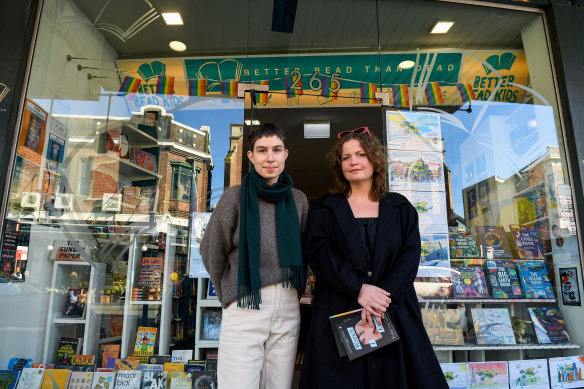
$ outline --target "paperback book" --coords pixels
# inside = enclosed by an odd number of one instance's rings
[[[546,359],[536,359],[532,360],[525,360],[509,361],[508,366],[509,370],[510,388],[513,389],[548,389],[550,385],[548,374],[548,364]]]
[[[139,358],[141,363],[145,363],[148,362],[148,357],[154,353],[154,349],[157,332],[157,327],[138,327],[134,351],[134,356]]]
[[[66,369],[49,369],[45,371],[45,372],[41,386],[41,389],[66,389],[69,381],[70,374],[70,370]]]
[[[490,344],[516,344],[515,338],[508,310],[505,308],[471,308],[471,311],[477,340],[477,344],[483,345]]]
[[[141,377],[142,372],[138,370],[118,370],[116,376],[115,385],[115,389],[141,389]]]
[[[583,375],[584,367],[584,356],[572,356],[569,357],[548,358],[551,389],[569,388],[584,388],[584,379]]]
[[[487,284],[482,267],[478,266],[454,266],[458,264],[453,263],[454,270],[451,277],[453,293],[456,298],[488,298],[489,294]]]
[[[539,344],[562,343],[569,343],[570,339],[567,331],[565,327],[565,322],[561,312],[558,307],[533,307],[531,308],[527,308],[534,326],[538,341]]]
[[[544,185],[543,183],[528,189],[519,195],[514,197],[513,202],[517,211],[519,224],[528,224],[548,216],[547,203]]]
[[[90,365],[94,363],[94,360],[95,356],[91,355],[74,355],[71,360],[71,365]]]
[[[140,363],[138,367],[138,370],[140,370],[144,372],[148,371],[152,371],[156,372],[156,371],[160,372],[164,370],[164,365],[162,364],[146,364]]]
[[[193,372],[193,388],[204,388],[217,389],[217,380],[215,371],[204,371],[200,372]]]
[[[448,236],[444,234],[421,234],[421,250],[420,263],[418,269],[417,277],[450,277],[450,268],[448,244]]]
[[[167,387],[168,373],[164,371],[143,371],[143,375],[142,388],[140,389],[166,389]]]
[[[13,389],[17,386],[18,379],[20,372],[16,371],[8,370],[0,370],[0,388],[3,389]]]
[[[361,313],[362,309],[352,311],[329,317],[332,327],[340,357],[347,355],[350,361],[367,354],[387,345],[400,339],[395,328],[387,313],[380,324],[374,319],[374,325],[371,329],[368,325],[361,324]]]
[[[28,367],[32,367],[32,359],[24,358],[11,358],[9,361],[8,366],[8,370],[17,371],[22,371],[23,368]]]
[[[203,326],[202,331],[201,338],[205,340],[218,340],[219,338],[221,322],[222,310],[220,309],[211,309],[209,308],[204,311],[203,316]],[[192,355],[183,362],[186,363],[190,359],[192,359]]]
[[[448,384],[450,389],[468,389],[468,380],[467,363],[441,363],[440,365],[443,372],[445,378]]]
[[[204,371],[217,371],[218,361],[218,359],[217,358],[207,357],[207,359],[205,361],[205,367]]]
[[[91,385],[94,373],[92,372],[80,372],[76,371],[71,373],[70,381],[69,382],[68,389],[91,389]]]
[[[148,363],[151,364],[161,364],[170,363],[172,358],[171,355],[152,355],[148,357]]]
[[[475,226],[479,243],[482,247],[483,257],[489,259],[508,259],[512,258],[511,250],[510,250],[503,227],[499,226]]]
[[[45,373],[45,369],[41,368],[24,368],[20,374],[20,377],[18,381],[17,389],[38,389],[41,387],[44,377]],[[18,372],[15,373],[18,374]]]
[[[486,260],[488,275],[492,292],[494,298],[501,299],[520,299],[523,297],[517,272],[512,261],[490,260]]]
[[[55,364],[56,366],[61,365],[71,365],[71,361],[73,356],[78,354],[80,350],[81,346],[81,339],[79,338],[61,337],[59,344],[57,348]]]
[[[555,297],[549,277],[543,260],[520,260],[516,262],[525,298],[530,299],[554,299]]]
[[[524,259],[544,259],[544,248],[535,227],[516,225],[509,225],[517,250],[519,258]]]
[[[121,370],[137,370],[139,364],[139,360],[134,358],[119,358],[121,359],[116,359],[114,363],[114,370],[117,372]]]
[[[182,371],[184,372],[172,372],[170,382],[170,389],[193,389],[192,374]]]
[[[115,359],[119,358],[120,349],[120,345],[118,344],[112,344],[108,345],[100,345],[100,356],[101,362],[100,366],[103,368],[107,367],[108,361],[111,358]]]
[[[457,309],[432,309],[424,309],[424,324],[430,340],[433,345],[464,345],[461,318],[461,312]]]
[[[515,316],[511,316],[511,322],[517,345],[518,344],[538,344],[537,338],[534,327],[532,322],[528,320],[525,320]]]
[[[183,372],[184,370],[185,364],[183,363],[164,363],[164,371],[169,372],[167,373],[178,372]]]
[[[93,377],[91,389],[113,389],[115,381],[115,372],[96,372]]]
[[[194,361],[192,360],[185,364],[184,371],[187,372],[200,371],[204,371],[205,369],[205,361]]]
[[[72,318],[80,318],[84,317],[85,313],[85,307],[87,299],[88,288],[79,288],[77,289],[69,289],[65,303],[63,313],[63,317]]]
[[[463,228],[449,227],[449,241],[450,257],[454,259],[471,258],[477,258],[481,256],[479,249],[473,236],[470,229],[467,227]]]
[[[509,384],[507,362],[468,362],[468,373],[469,389],[489,388],[490,389],[509,389]]]
[[[188,361],[192,359],[193,355],[193,350],[173,350],[172,353],[172,363],[179,363],[184,364],[188,363]]]
[[[419,299],[442,298],[448,298],[452,296],[452,285],[450,277],[416,277],[414,283],[414,287],[417,295]]]

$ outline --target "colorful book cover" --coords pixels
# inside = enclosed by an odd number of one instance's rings
[[[91,389],[113,389],[115,381],[115,372],[101,372],[97,371],[99,372],[94,373]]]
[[[450,389],[468,389],[468,380],[467,363],[441,363],[440,365],[443,372],[445,378],[448,384]]]
[[[520,299],[523,297],[517,272],[512,261],[490,260],[486,260],[489,282],[490,280],[491,290],[494,298],[503,299]]]
[[[115,359],[119,358],[120,349],[120,345],[118,344],[110,344],[108,345],[101,345],[100,348],[101,367],[106,369],[108,362],[108,360],[111,358]]]
[[[63,311],[63,317],[72,318],[80,318],[84,317],[85,313],[85,307],[87,299],[88,288],[80,288],[78,289],[69,289],[65,304]]]
[[[395,190],[407,198],[415,208],[419,217],[419,225],[420,233],[424,234],[441,233],[448,233],[448,229],[446,205],[446,197],[445,192],[424,192]]]
[[[148,357],[148,363],[151,364],[162,364],[169,363],[172,361],[172,357],[169,355],[153,355]]]
[[[28,367],[32,367],[32,359],[26,358],[11,358],[9,361],[8,366],[8,370],[17,371],[22,371],[23,368]]]
[[[182,371],[184,372],[172,372],[170,382],[170,389],[193,389],[192,374]]]
[[[167,373],[178,372],[184,372],[184,368],[185,364],[183,363],[176,363],[170,362],[168,363],[164,363],[164,371],[169,372]]]
[[[118,370],[116,376],[115,385],[115,389],[140,389],[141,385],[142,372],[138,370]]]
[[[71,372],[67,369],[49,369],[45,371],[43,380],[41,385],[41,389],[66,389],[68,384]]]
[[[389,175],[390,181],[389,185],[391,190],[437,191],[444,190],[443,159],[442,153],[409,151],[401,151],[389,150]]]
[[[143,371],[142,389],[166,389],[167,387],[168,376],[168,372],[162,371]]]
[[[433,113],[405,112],[387,111],[386,117],[387,123],[387,138],[388,148],[394,150],[408,150],[429,151],[442,152],[443,150],[439,115]]]
[[[188,361],[192,359],[193,355],[193,350],[173,350],[171,354],[172,357],[171,362],[174,363],[179,363],[184,364],[188,363]]]
[[[516,262],[525,298],[530,299],[554,299],[555,297],[549,277],[543,260],[520,260]]]
[[[534,327],[532,322],[528,320],[525,320],[515,316],[511,316],[511,322],[517,344],[538,344],[537,338]]]
[[[563,343],[569,343],[570,340],[561,311],[558,307],[534,307],[530,308],[527,308],[534,326],[538,341],[540,344]]]
[[[43,381],[46,369],[41,368],[24,368],[20,374],[20,377],[18,381],[17,389],[39,389]]]
[[[69,370],[73,371],[84,372],[95,372],[96,368],[96,365],[92,364],[80,364],[76,365],[72,365],[68,366]],[[62,365],[64,366],[59,366],[56,368],[62,368],[66,366],[67,365]]]
[[[469,389],[489,388],[490,389],[509,389],[509,384],[508,375],[507,362],[468,362],[468,375]]]
[[[475,226],[479,243],[482,247],[483,255],[484,258],[493,259],[508,259],[513,258],[508,244],[504,228],[500,226]]]
[[[193,372],[193,388],[211,388],[213,389],[217,388],[217,380],[215,371],[204,371],[200,372]]]
[[[515,337],[508,310],[505,308],[471,308],[471,312],[478,344],[516,344]]]
[[[440,308],[434,309],[434,305],[432,309],[424,309],[423,313],[423,321],[431,343],[435,345],[464,345],[464,342],[462,329],[461,314],[458,309],[442,309]]]
[[[189,361],[186,365],[185,363],[184,371],[187,372],[200,371],[204,371],[205,369],[205,361]]]
[[[535,228],[534,227],[515,225],[511,224],[509,227],[517,248],[519,258],[524,259],[544,259],[544,250],[543,245]]]
[[[95,356],[91,355],[74,355],[71,360],[71,365],[90,365],[94,363],[94,360]]]
[[[114,370],[117,372],[121,370],[137,370],[139,364],[139,360],[134,358],[122,358],[118,359],[115,359],[114,366]]]
[[[449,277],[416,277],[414,283],[414,287],[418,298],[424,299],[439,298],[443,299],[448,298],[452,296],[452,283]]]
[[[512,389],[550,389],[550,384],[548,374],[548,365],[546,359],[536,359],[532,360],[526,360],[508,361],[510,388]]]
[[[448,236],[444,234],[421,234],[421,252],[420,263],[418,269],[417,277],[450,277],[450,268],[448,242]]]
[[[34,363],[33,362],[32,367],[37,368],[51,369],[54,368],[54,364],[46,363]]]
[[[478,266],[456,266],[453,262],[453,269],[451,279],[454,296],[460,298],[488,298],[489,294],[487,284],[482,267]]]
[[[20,372],[16,371],[8,370],[0,370],[0,389],[13,389],[17,386],[18,379]]]
[[[454,259],[465,258],[477,258],[481,257],[479,249],[473,236],[472,235],[470,228],[466,227],[465,228],[449,227],[449,241],[450,257]]]
[[[57,348],[56,356],[55,365],[71,365],[72,357],[78,353],[81,345],[81,340],[78,338],[61,337],[59,344]]]
[[[83,372],[73,371],[71,375],[68,387],[68,389],[91,389],[91,385],[94,373],[92,372]]]
[[[134,356],[139,358],[140,362],[144,363],[148,362],[148,356],[153,355],[154,351],[154,347],[157,333],[157,327],[138,327],[135,346],[134,351]]]
[[[584,356],[573,356],[571,357],[548,358],[551,389],[577,388],[584,388],[584,379],[583,375],[584,367]]]
[[[140,363],[138,367],[138,370],[145,371],[163,371],[164,369],[164,365],[162,364],[146,364]]]
[[[202,331],[201,338],[207,340],[218,340],[219,338],[221,322],[222,310],[220,309],[206,309],[203,315],[203,326]],[[184,363],[188,362],[188,360],[192,359],[192,353],[191,355]]]
[[[544,186],[543,183],[525,190],[522,194],[515,196],[513,200],[515,208],[517,211],[519,224],[528,224],[548,216],[547,204]]]
[[[138,285],[142,287],[160,287],[161,283],[161,279],[163,267],[163,259],[160,257],[144,257],[141,262],[140,277],[139,275]]]

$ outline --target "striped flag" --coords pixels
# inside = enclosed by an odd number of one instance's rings
[[[429,105],[443,104],[445,102],[444,101],[439,84],[439,82],[435,81],[437,82],[432,82],[428,83],[425,89],[425,94]]]
[[[233,96],[237,96],[238,90],[238,81],[222,81],[221,84],[221,94],[226,95]]]
[[[375,94],[377,90],[377,85],[372,83],[361,83],[360,86],[361,97],[360,100],[361,103],[377,103],[377,100],[375,98]]]
[[[189,88],[189,96],[204,96],[206,95],[207,83],[207,79],[190,79],[188,80]]]
[[[129,76],[126,76],[123,81],[121,85],[120,89],[118,93],[119,96],[125,95],[128,97],[132,94],[137,92],[141,81],[140,79]]]
[[[269,93],[265,92],[256,92],[257,102],[260,104],[267,104],[269,99]],[[269,80],[262,80],[258,81],[252,81],[253,84],[268,85],[269,87]]]
[[[295,97],[303,94],[302,83],[302,81],[301,76],[293,76],[285,78],[286,97],[289,98]],[[298,80],[296,87],[300,89],[290,89],[296,80]]]
[[[174,91],[174,77],[170,76],[158,76],[156,87],[156,94],[171,95],[173,95]]]
[[[321,94],[323,97],[330,98],[336,100],[338,96],[338,90],[337,92],[333,92],[328,89],[332,86],[332,85],[330,76],[323,75],[323,81],[322,85]],[[335,82],[335,87],[337,87],[336,83]]]
[[[470,84],[468,83],[457,83],[456,85],[461,96],[462,101],[464,102],[468,102],[471,100],[475,100],[475,95],[473,90]]]
[[[409,107],[409,99],[408,86],[403,84],[398,85],[392,85],[392,91],[394,106],[399,107]]]

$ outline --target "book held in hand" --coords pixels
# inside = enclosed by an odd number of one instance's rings
[[[387,312],[379,324],[375,318],[372,328],[367,324],[361,323],[361,309],[356,310],[339,314],[329,318],[332,326],[340,357],[347,355],[350,361],[367,354],[387,345],[399,340],[399,336]]]

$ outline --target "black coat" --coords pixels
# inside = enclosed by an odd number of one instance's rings
[[[380,200],[373,264],[373,274],[370,281],[367,273],[366,262],[363,257],[364,244],[361,240],[359,226],[344,195],[338,194],[325,196],[311,205],[305,238],[305,258],[315,273],[316,277],[315,302],[305,347],[300,384],[300,389],[317,388],[352,389],[369,388],[400,389],[449,388],[447,384],[424,327],[413,283],[418,269],[421,248],[417,212],[405,197],[396,193],[390,193]],[[332,315],[360,308],[357,299],[363,282],[373,284],[391,293],[390,315],[400,336],[400,340],[368,355],[349,362],[347,357],[339,357],[329,320]]]

